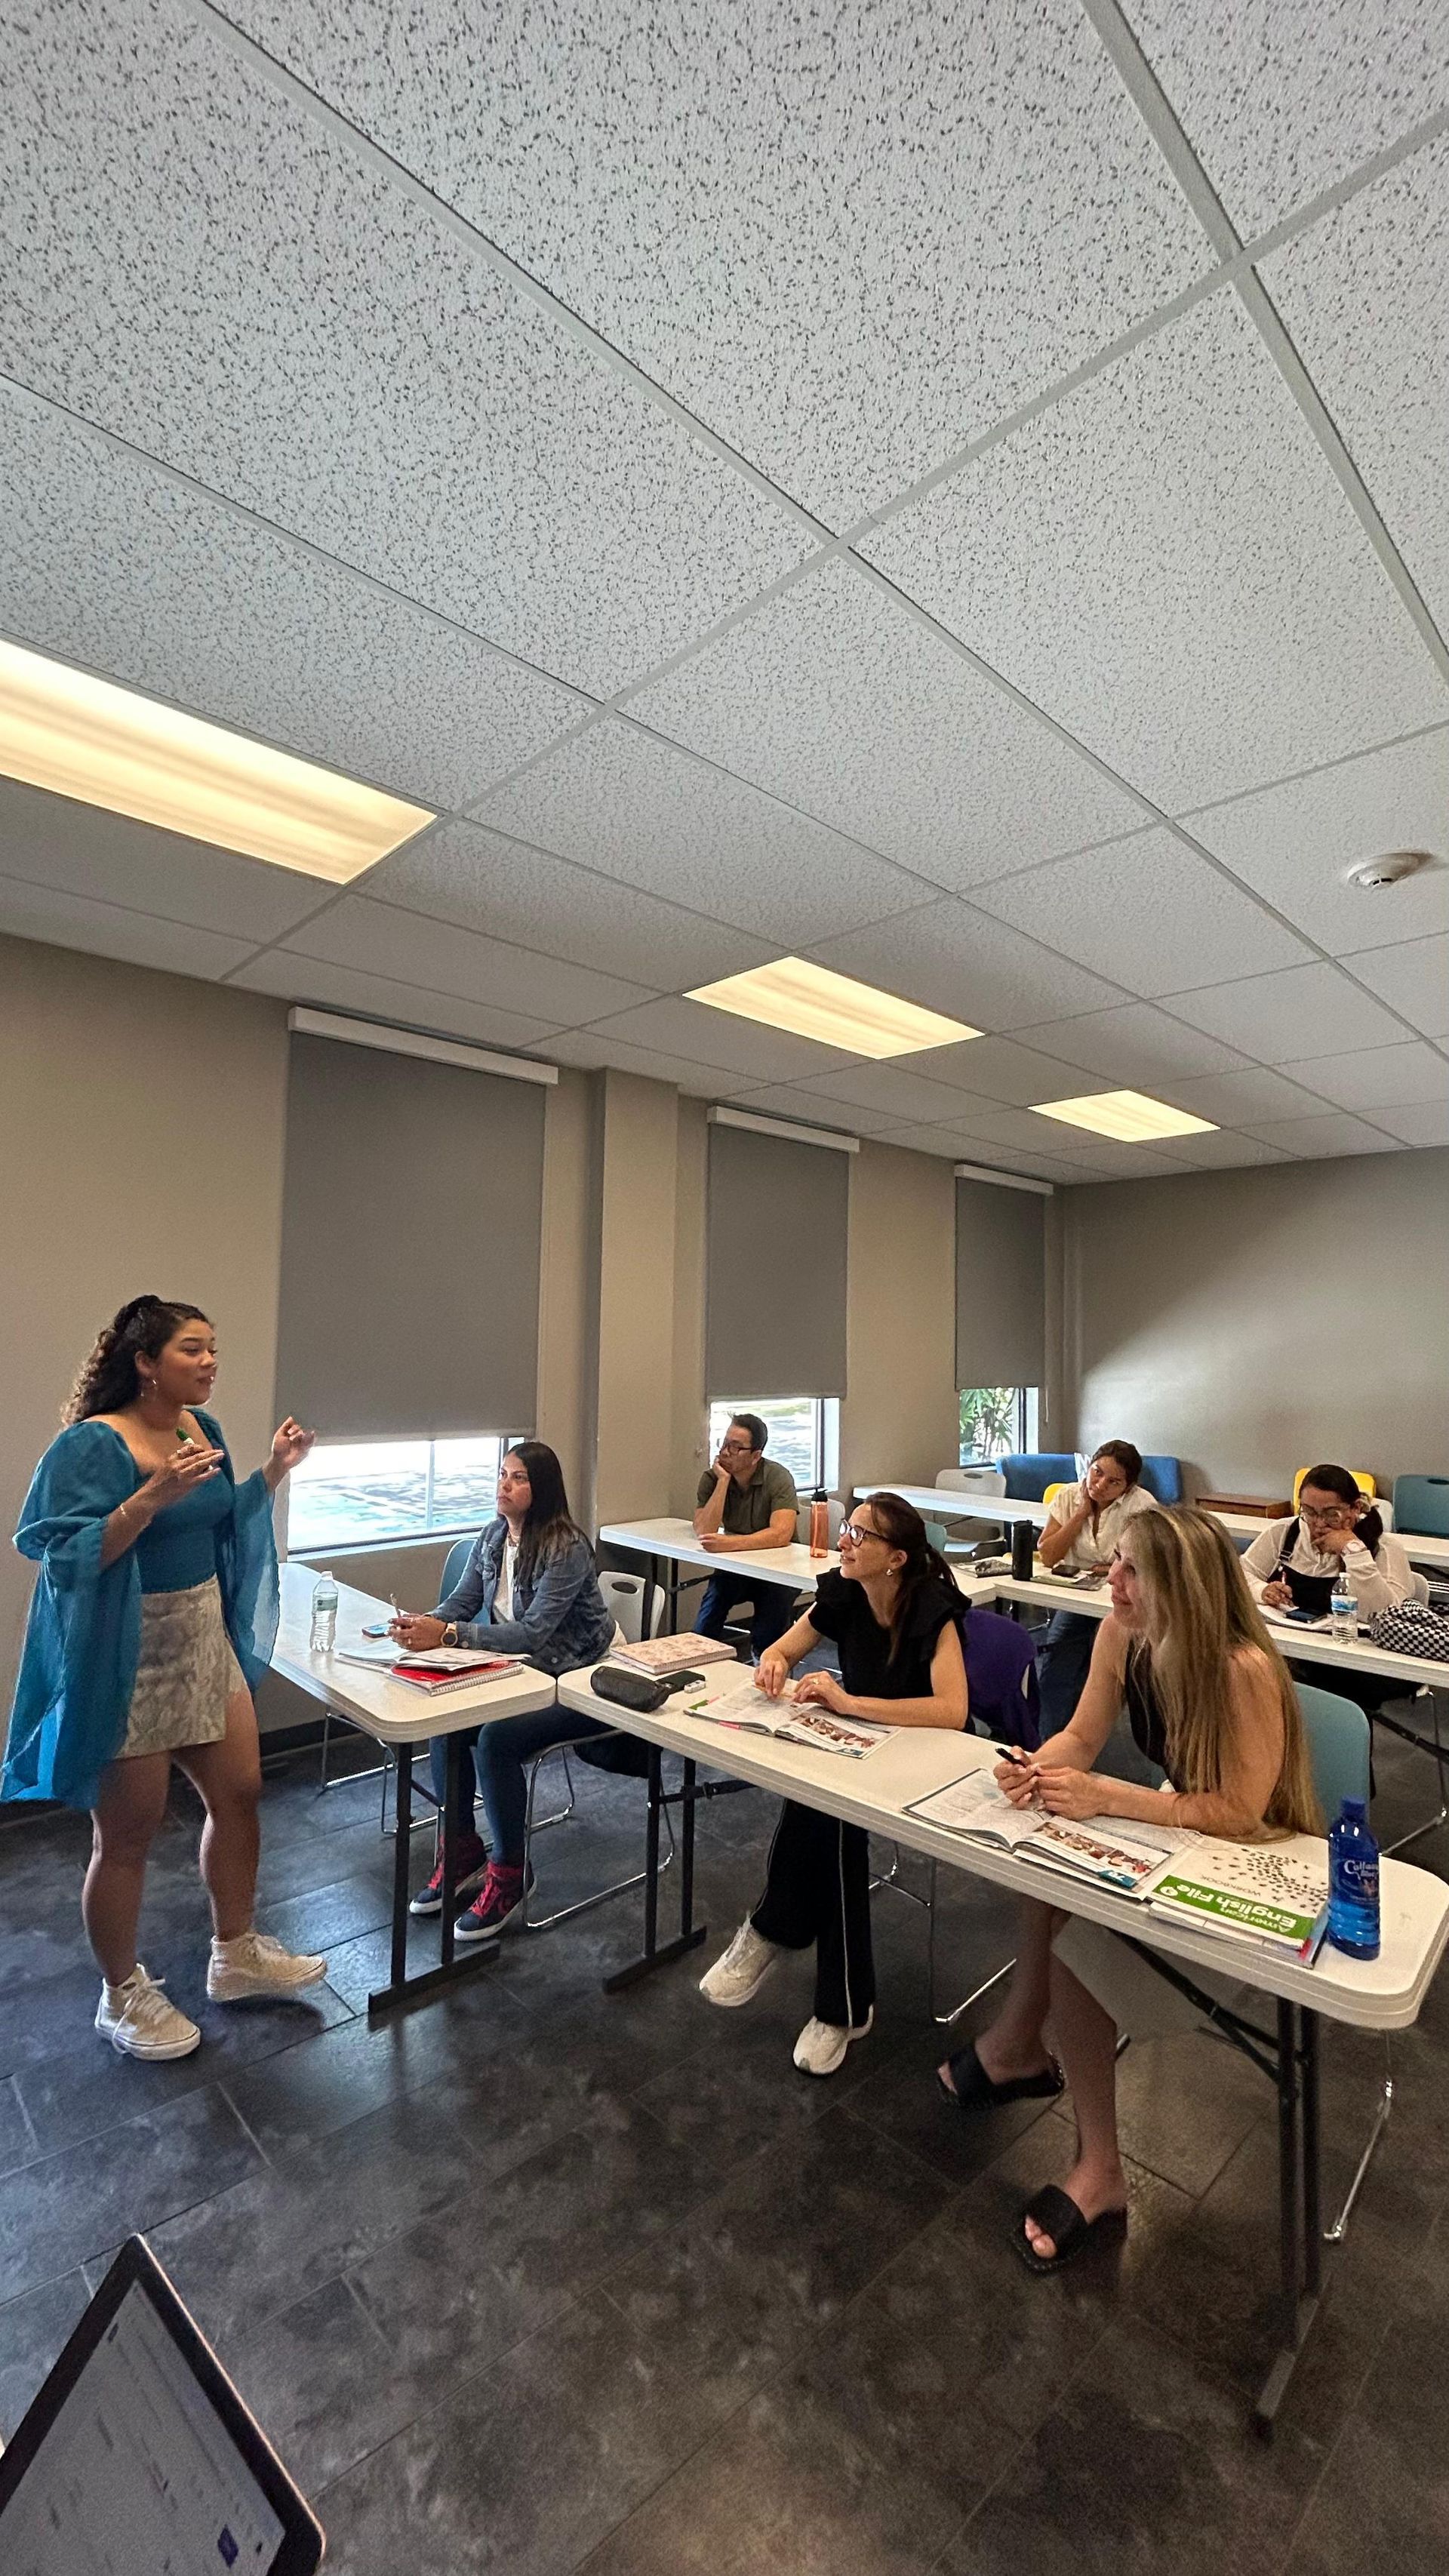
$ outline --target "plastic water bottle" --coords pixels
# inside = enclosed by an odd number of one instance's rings
[[[829,1553],[829,1528],[828,1501],[824,1488],[817,1488],[811,1500],[809,1518],[809,1555],[821,1559]]]
[[[1366,1801],[1347,1797],[1329,1835],[1329,1943],[1350,1956],[1365,1959],[1377,1958],[1380,1949],[1379,1848],[1366,1822]]]
[[[312,1598],[310,1638],[310,1650],[316,1654],[330,1654],[334,1649],[339,1598],[336,1581],[330,1573],[324,1573],[316,1583]]]
[[[1353,1644],[1357,1639],[1357,1606],[1346,1574],[1340,1573],[1334,1580],[1330,1603],[1330,1634],[1336,1640]]]

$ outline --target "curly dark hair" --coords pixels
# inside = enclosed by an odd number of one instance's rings
[[[61,1416],[66,1425],[120,1409],[136,1400],[137,1390],[136,1360],[140,1353],[154,1360],[187,1321],[211,1322],[200,1307],[147,1294],[134,1299],[122,1307],[101,1333],[79,1372]]]

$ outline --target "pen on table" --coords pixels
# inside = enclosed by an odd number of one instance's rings
[[[1300,1947],[1298,1954],[1300,1962],[1310,1968],[1315,1965],[1328,1931],[1330,1911],[1329,1905],[1325,1903],[1315,1920],[1310,1933]]]

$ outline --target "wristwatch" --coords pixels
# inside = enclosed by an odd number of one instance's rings
[[[444,1624],[442,1644],[447,1647],[456,1647],[458,1643],[458,1634],[457,1623],[451,1621]]]

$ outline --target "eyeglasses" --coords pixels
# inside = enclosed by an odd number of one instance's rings
[[[853,1546],[858,1546],[870,1540],[880,1540],[884,1543],[889,1544],[882,1533],[872,1528],[849,1522],[844,1522],[838,1534],[840,1542],[848,1540]]]
[[[1329,1526],[1349,1524],[1353,1516],[1348,1507],[1341,1505],[1330,1507],[1301,1506],[1300,1517],[1308,1522]]]

